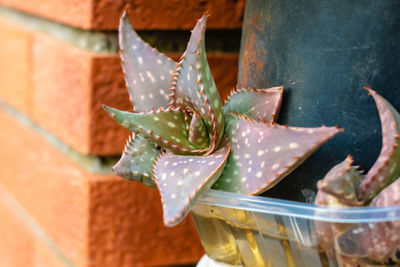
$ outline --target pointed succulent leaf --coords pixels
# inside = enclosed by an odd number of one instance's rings
[[[213,154],[206,156],[178,155],[168,152],[162,155],[156,163],[154,167],[154,176],[162,198],[164,218],[164,224],[167,226],[173,226],[179,223],[187,214],[200,195],[206,192],[219,177],[225,165],[230,149],[229,142],[225,139],[220,146]]]
[[[353,160],[351,156],[348,156],[345,160],[334,167],[327,173],[323,180],[318,181],[317,185],[319,190],[323,191],[338,198],[342,202],[354,206],[363,205],[358,199],[358,188],[363,179],[363,175],[359,172],[355,166],[352,166]]]
[[[194,112],[193,117],[192,115],[189,131],[189,140],[195,147],[202,148],[208,147],[209,143],[209,139],[208,138],[206,129],[203,120],[197,112]]]
[[[398,253],[400,253],[400,249],[399,226],[392,222],[377,222],[373,223],[369,223],[354,225],[345,231],[338,232],[334,242],[337,244],[336,249],[340,254],[349,256],[355,258],[365,258],[371,261],[383,264],[389,264],[387,265],[379,265],[384,266],[393,265],[395,263],[394,259],[398,261],[399,260]]]
[[[341,130],[336,127],[303,128],[283,126],[275,124],[268,124],[232,114],[226,115],[226,126],[225,131],[232,146],[231,152],[225,169],[219,180],[215,184],[213,188],[222,190],[247,194],[257,194],[265,191],[272,187],[287,175],[299,165],[320,146],[331,138]]]
[[[368,224],[360,224],[351,228],[338,236],[338,247],[342,253],[345,253],[355,257],[359,255],[359,251],[363,252],[363,256],[373,261],[384,263],[390,262],[399,257],[395,257],[397,252],[400,248],[400,225],[395,221],[393,222],[379,222]],[[397,180],[380,192],[371,202],[369,206],[376,207],[386,207],[398,205],[400,204],[400,179]],[[358,249],[354,249],[355,245]]]
[[[206,56],[204,40],[205,28],[207,16],[203,16],[197,23],[192,32],[187,48],[180,61],[175,71],[171,89],[173,95],[171,105],[178,106],[187,106],[201,115],[206,125],[210,141],[209,153],[215,150],[218,146],[223,135],[224,125],[223,111],[221,99],[210,71]]]
[[[230,112],[230,111],[244,115],[267,122],[271,122],[275,121],[279,113],[280,108],[282,100],[283,86],[279,87],[275,87],[267,89],[239,89],[231,94],[228,99],[224,106],[224,112]]]
[[[373,97],[377,105],[381,121],[382,129],[382,149],[380,155],[375,163],[359,186],[358,195],[359,203],[367,202],[372,199],[369,206],[382,207],[396,205],[400,204],[400,194],[398,194],[400,189],[399,170],[399,129],[400,117],[398,113],[384,98],[380,96],[373,90],[366,88]],[[356,225],[352,224],[345,229],[341,224],[332,224],[329,229],[323,229],[322,223],[316,223],[316,228],[321,240],[321,246],[326,250],[332,250],[334,246],[340,254],[353,258],[357,258],[362,257],[374,262],[391,265],[395,264],[394,260],[399,259],[400,248],[399,225],[394,222],[378,222],[370,224],[360,224]],[[354,202],[349,202],[344,205],[342,200],[319,189],[316,200],[316,204],[336,207],[335,202],[340,202],[342,206],[347,207],[354,206]]]
[[[361,240],[362,245],[367,253],[369,259],[380,262],[389,262],[394,259],[400,260],[399,254],[400,252],[400,226],[395,220],[392,222],[386,222],[376,223],[373,228],[372,225],[361,225],[365,228],[369,228],[368,230],[364,229],[364,236]],[[391,184],[379,193],[369,205],[373,207],[386,207],[400,205],[400,179],[397,178],[396,181]]]
[[[383,190],[371,201],[370,206],[379,207],[386,207],[391,206],[400,205],[400,179],[396,179],[396,181],[391,184]]]
[[[155,147],[155,145],[149,142],[144,138],[142,136],[133,134],[129,139],[126,145],[120,160],[117,163],[112,169],[114,173],[126,179],[141,182],[146,185],[151,187],[155,187],[155,184],[152,178],[152,166],[157,156],[161,151]]]
[[[157,109],[161,107],[167,108],[169,102],[168,91],[170,79],[172,73],[176,65],[174,61],[159,52],[155,49],[151,47],[141,39],[133,29],[126,11],[125,10],[120,20],[119,33],[120,56],[122,61],[122,67],[131,101],[135,110],[139,112],[143,111],[148,112],[153,108]]]
[[[366,201],[370,200],[381,190],[400,176],[400,114],[394,109],[392,105],[376,92],[371,89],[367,89],[373,97],[376,103],[378,109],[381,122],[382,132],[382,148],[379,157],[367,174],[360,187],[359,197]]]
[[[112,118],[124,127],[136,133],[140,133],[149,140],[154,143],[177,154],[194,153],[203,153],[188,141],[188,135],[186,129],[185,118],[185,114],[182,110],[169,108],[165,110],[160,110],[156,112],[144,113],[133,113],[119,110],[105,106],[104,107],[105,109]]]

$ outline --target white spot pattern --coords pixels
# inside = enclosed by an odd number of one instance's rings
[[[295,142],[293,142],[289,144],[289,148],[292,149],[298,148],[299,146],[299,144]]]
[[[280,164],[278,163],[274,163],[276,164],[273,164],[271,168],[273,169],[271,170],[275,170],[279,168]]]
[[[152,83],[155,83],[156,81],[154,77],[151,73],[150,71],[146,71],[147,76],[148,76]]]

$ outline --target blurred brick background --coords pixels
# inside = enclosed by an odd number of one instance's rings
[[[133,182],[129,182],[112,175],[108,169],[121,152],[128,133],[108,118],[101,108],[101,103],[127,110],[131,109],[120,68],[117,43],[117,29],[119,17],[124,7],[129,4],[132,23],[142,37],[176,59],[185,47],[189,34],[197,19],[207,10],[210,14],[206,39],[209,62],[218,87],[223,97],[234,87],[236,81],[238,54],[244,0],[171,0],[167,1],[149,0],[0,0],[0,238],[0,266],[173,266],[194,264],[204,253],[190,217],[175,228],[165,228],[162,223],[162,213],[158,192]]]

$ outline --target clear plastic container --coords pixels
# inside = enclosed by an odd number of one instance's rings
[[[249,196],[219,191],[211,190],[202,196],[192,210],[192,214],[203,245],[208,256],[213,259],[234,265],[279,267],[345,266],[400,266],[400,251],[395,250],[400,227],[400,206],[381,208],[353,208],[333,209],[309,204],[263,197]],[[395,240],[390,243],[390,255],[380,253],[379,242],[387,241],[385,230],[392,231],[391,238]]]

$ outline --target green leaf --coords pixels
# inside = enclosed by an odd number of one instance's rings
[[[126,145],[123,153],[120,160],[118,162],[113,168],[114,173],[124,178],[129,180],[142,182],[144,184],[151,187],[156,187],[154,182],[152,178],[152,167],[155,160],[157,156],[161,151],[155,147],[155,144],[149,142],[141,136],[133,134],[129,139]]]
[[[165,110],[160,110],[156,112],[146,113],[133,113],[119,110],[105,106],[104,107],[105,109],[112,118],[124,127],[136,133],[140,133],[150,141],[157,144],[163,148],[170,150],[175,153],[179,154],[194,153],[200,154],[204,152],[191,144],[188,139],[188,134],[186,130],[185,113],[180,109],[175,109],[169,108]]]

